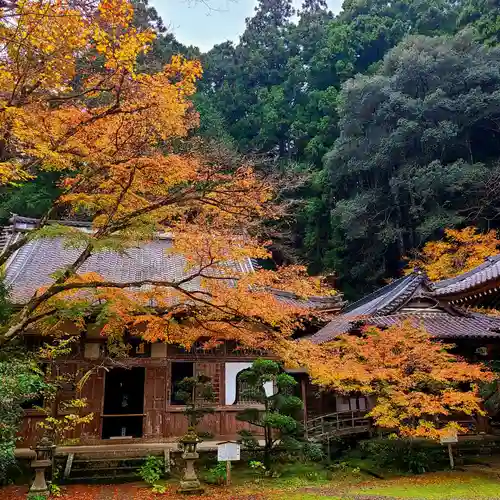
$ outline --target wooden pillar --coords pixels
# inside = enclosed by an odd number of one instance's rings
[[[226,396],[226,386],[225,367],[225,363],[220,363],[219,387],[219,394],[218,405],[223,406],[225,406]]]
[[[220,367],[219,395],[218,406],[224,408],[226,399],[226,387],[225,366],[225,362],[221,362]],[[219,412],[219,435],[224,437],[227,433],[227,418],[228,412],[224,410]],[[227,349],[226,344],[224,344],[224,348]]]
[[[301,390],[303,405],[303,419],[304,425],[307,425],[307,418],[308,420],[307,413],[307,393],[306,378],[302,376],[301,381]]]

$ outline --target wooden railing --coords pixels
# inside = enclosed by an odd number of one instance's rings
[[[350,411],[333,413],[325,415],[308,420],[305,427],[306,433],[306,437],[310,439],[323,439],[331,437],[348,435],[360,433],[369,432],[371,428],[371,419],[366,417],[367,411]]]
[[[370,432],[373,428],[372,422],[371,418],[367,417],[368,410],[359,410],[357,411],[347,411],[328,414],[313,418],[308,420],[305,426],[306,438],[316,440],[324,440],[331,438],[364,433]],[[470,417],[469,418],[455,421],[460,425],[469,429],[469,434],[478,434],[476,418]],[[444,426],[447,422],[443,421],[440,426]]]

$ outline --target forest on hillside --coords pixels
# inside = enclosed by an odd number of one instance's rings
[[[494,345],[483,345],[498,332],[498,310],[459,310],[442,303],[429,320],[436,330],[403,314],[402,323],[360,326],[359,316],[330,321],[346,302],[338,289],[350,300],[403,272],[403,268],[421,267],[430,279],[440,279],[476,266],[500,249],[497,231],[500,115],[500,53],[496,41],[499,10],[487,2],[476,4],[431,0],[362,3],[348,0],[337,17],[321,1],[307,0],[298,14],[287,0],[261,0],[238,43],[224,43],[205,53],[177,42],[147,0],[0,0],[0,189],[0,224],[13,223],[1,230],[0,275],[0,486],[14,479],[15,446],[34,446],[38,481],[60,445],[94,443],[113,438],[162,442],[180,439],[188,462],[201,438],[235,437],[241,422],[262,429],[255,437],[246,429],[240,436],[251,458],[265,458],[258,477],[276,479],[271,463],[332,463],[320,445],[312,454],[310,444],[344,436],[344,425],[325,430],[340,396],[349,401],[349,424],[356,437],[383,429],[409,446],[418,438],[434,440],[488,427],[479,422],[487,403],[496,411],[498,390]],[[415,294],[425,275],[403,279],[406,290]],[[167,492],[159,478],[149,482],[156,494]],[[203,415],[216,412],[216,419],[196,430]],[[435,338],[461,341],[455,351]],[[241,359],[253,364],[240,380]],[[262,390],[266,381],[275,381],[272,394]],[[426,308],[434,293],[419,302]],[[94,470],[104,479],[111,470]],[[43,484],[31,491],[47,492]],[[212,0],[192,0],[205,6]]]
[[[206,53],[182,45],[167,31],[162,20],[146,0],[135,0],[135,22],[139,27],[151,26],[159,33],[152,50],[140,61],[143,71],[157,71],[176,53],[201,60],[204,73],[193,101],[201,119],[198,134],[251,157],[265,169],[289,179],[301,179],[285,194],[293,201],[294,217],[273,229],[279,236],[274,252],[277,262],[306,262],[312,274],[336,272],[339,286],[351,299],[400,274],[405,262],[404,258],[430,240],[442,238],[444,229],[476,226],[484,231],[500,227],[500,0],[346,0],[338,16],[329,11],[325,0],[305,0],[301,9],[295,13],[290,0],[260,0],[253,17],[248,19],[239,43],[223,42]],[[44,214],[57,194],[57,174],[48,172],[22,187],[4,187],[0,193],[0,215],[5,222],[11,213],[35,217]]]

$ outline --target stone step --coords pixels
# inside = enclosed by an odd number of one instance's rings
[[[108,474],[101,476],[92,475],[92,476],[84,475],[67,478],[64,482],[66,484],[84,483],[89,484],[109,484],[131,482],[136,482],[140,477],[136,474],[122,474],[110,475],[108,471]]]
[[[73,464],[88,463],[114,462],[127,461],[144,461],[148,455],[145,455],[140,457],[119,457],[115,456],[113,457],[101,457],[79,458],[73,460]]]
[[[169,472],[170,468],[170,451],[166,449],[161,450],[157,448],[156,453],[140,453],[135,450],[130,451],[122,450],[121,453],[115,452],[109,457],[105,450],[97,450],[92,454],[87,452],[82,454],[74,453],[70,453],[67,457],[61,456],[57,457],[58,462],[62,464],[64,468],[64,482],[68,483],[81,481],[90,482],[104,478],[115,479],[139,478],[139,468],[144,464],[147,457],[153,455],[164,457],[165,465],[165,472]],[[134,456],[126,456],[131,454]]]
[[[122,462],[111,463],[104,462],[101,464],[95,464],[97,463],[85,465],[85,463],[79,464],[79,466],[74,466],[70,469],[75,473],[82,470],[91,471],[106,470],[110,470],[124,468],[134,469],[138,469],[144,464],[144,460],[140,462],[133,464]]]
[[[140,469],[137,466],[133,465],[123,465],[119,466],[111,465],[113,466],[105,467],[101,467],[94,469],[90,468],[84,469],[72,469],[73,473],[84,470],[91,470],[97,472],[103,471],[106,470],[136,470]]]
[[[131,466],[117,465],[119,466],[104,466],[97,468],[72,468],[69,476],[65,477],[63,483],[82,482],[91,482],[102,479],[113,480],[132,478],[138,479],[140,477],[139,472],[139,465]]]

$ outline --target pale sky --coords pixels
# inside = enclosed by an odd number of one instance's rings
[[[148,2],[157,9],[168,29],[174,33],[178,41],[186,45],[194,45],[205,51],[209,50],[214,45],[229,40],[237,41],[244,30],[245,24],[245,18],[253,15],[256,0],[204,0],[154,0]],[[327,0],[333,12],[339,12],[343,0]],[[300,7],[302,0],[294,0],[295,7]],[[208,8],[206,4],[210,5],[212,9]]]

